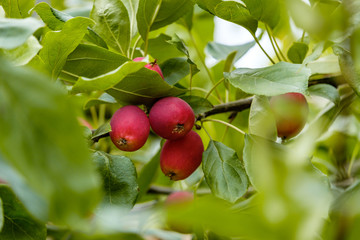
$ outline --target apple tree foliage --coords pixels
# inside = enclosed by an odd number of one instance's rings
[[[225,239],[360,239],[360,2],[356,0],[245,0],[241,1],[203,0],[89,0],[67,1],[0,0],[0,239],[73,240],[130,239]],[[155,100],[168,96],[178,96],[190,104],[196,116],[196,128],[205,146],[202,164],[188,179],[174,182],[165,177],[159,167],[160,148],[164,142],[152,132],[142,149],[132,153],[119,151],[109,140],[110,117],[119,107],[130,104],[139,106],[148,112]],[[309,104],[309,115],[306,126],[297,137],[284,141],[277,138],[275,121],[269,109],[269,97],[295,91],[305,95]],[[194,204],[185,208],[173,209],[170,214],[177,222],[194,226],[188,236],[173,231],[165,224],[163,203],[167,195],[178,190],[192,191],[195,196]],[[214,41],[215,17],[246,29],[253,40],[244,44],[229,46]],[[256,47],[269,61],[259,68],[245,68],[235,63]],[[164,74],[164,80],[155,72],[143,67],[146,63],[131,61],[136,57],[144,57],[147,63],[156,59]],[[265,39],[270,40],[272,48],[261,46]]]

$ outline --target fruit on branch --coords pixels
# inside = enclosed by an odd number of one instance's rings
[[[164,138],[173,140],[178,139],[186,135],[192,128],[195,122],[195,116],[193,111],[189,104],[183,100],[179,98],[175,97],[168,97],[161,99],[154,104],[150,111],[149,116],[150,123],[152,128],[155,133]]]
[[[182,211],[187,209],[190,208],[193,203],[194,199],[194,195],[190,192],[184,191],[178,191],[180,192],[175,192],[170,194],[165,201],[165,206],[167,211],[166,222],[169,229],[182,233],[188,233],[192,232],[192,226],[189,224],[182,221],[179,221],[177,214],[181,213]]]
[[[112,131],[110,132],[110,136],[112,141],[120,150],[127,151],[135,151],[142,147],[145,143],[149,135],[150,131],[150,126],[148,118],[144,111],[137,106],[129,105],[130,106],[125,106],[117,110],[112,117],[110,123]]]
[[[162,172],[172,180],[176,181],[185,179],[193,173],[199,166],[201,164],[204,147],[201,139],[199,135],[194,131],[190,131],[187,135],[179,139],[175,140],[167,140],[163,146],[160,155],[160,164]]]
[[[155,58],[154,62],[149,63],[144,66],[145,67],[151,70],[158,72],[160,76],[161,76],[163,80],[164,78],[163,74],[159,66],[156,62],[157,61]],[[133,61],[138,62],[142,61],[145,58],[143,57],[138,57],[134,59],[133,60]]]
[[[291,138],[295,136],[302,130],[306,123],[308,115],[308,104],[306,99],[303,94],[299,93],[292,92],[272,97],[270,101],[270,107],[274,115],[276,121],[277,131],[278,137],[285,139]]]

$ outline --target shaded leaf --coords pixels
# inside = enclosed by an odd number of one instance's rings
[[[189,95],[191,96],[182,96],[181,98],[189,104],[193,110],[195,115],[211,110],[213,107],[213,106],[207,99],[197,96]]]
[[[161,64],[161,63],[170,58],[182,57],[184,54],[178,51],[178,50],[175,45],[168,42],[172,39],[169,35],[161,34],[157,37],[152,39],[149,39],[149,48],[148,50],[149,54]],[[144,44],[143,43],[142,48],[144,48]]]
[[[203,154],[203,161],[202,165],[206,180],[211,190],[214,195],[230,202],[234,202],[244,195],[248,186],[248,181],[247,176],[243,167],[235,151],[232,149],[219,142],[213,141],[211,140],[206,150]]]
[[[255,45],[254,41],[251,42],[239,45],[229,46],[231,45],[226,45],[214,42],[209,42],[206,47],[206,51],[214,58],[217,60],[226,60],[229,54],[233,53],[231,52],[236,52],[236,54],[233,61],[235,62],[241,58],[243,56]]]
[[[190,67],[188,62],[186,58],[171,58],[166,61],[160,65],[160,67],[164,76],[164,80],[170,85],[174,85],[179,81],[185,77],[190,73]]]
[[[159,168],[160,160],[160,151],[158,151],[158,152],[142,169],[139,175],[138,181],[139,187],[139,200],[141,200],[141,197],[145,195],[156,176],[157,172]]]
[[[245,92],[248,93],[259,95],[271,96],[283,94],[289,92],[297,92],[305,94],[306,90],[307,90],[308,80],[311,74],[310,69],[298,64],[293,64],[284,62],[280,62],[276,64],[268,67],[255,69],[239,68],[228,74],[225,74],[225,78],[227,78],[234,87],[239,88]]]
[[[84,106],[84,108],[85,110],[91,108],[89,107],[96,106],[102,104],[113,104],[117,103],[115,99],[113,97],[106,93],[103,93],[100,97],[96,99],[92,99],[88,100]]]
[[[309,87],[309,91],[311,95],[314,95],[322,97],[327,99],[331,101],[335,104],[338,105],[340,101],[340,96],[337,90],[334,86],[327,84],[317,84]]]
[[[298,64],[302,63],[305,58],[309,48],[307,44],[300,42],[294,42],[290,48],[289,49],[287,53],[288,58],[294,63],[298,63]]]
[[[103,178],[104,190],[106,194],[102,204],[109,205],[116,205],[125,208],[131,209],[135,203],[139,190],[138,186],[137,181],[136,169],[131,160],[126,157],[122,156],[109,155],[103,152],[98,151],[93,154],[94,161],[97,165],[98,169],[101,174]]]
[[[139,33],[145,42],[148,41],[148,35],[150,31],[151,27],[154,22],[157,15],[159,11],[162,0],[139,0],[139,4],[138,9],[136,16],[138,28]]]
[[[243,2],[245,3],[247,8],[250,12],[251,14],[256,20],[264,22],[272,28],[275,28],[279,21],[280,21],[281,11],[281,0],[244,0]]]
[[[106,136],[110,133],[112,129],[111,130],[111,126],[109,122],[106,123],[102,125],[92,133],[91,139],[95,142],[97,142],[101,137]]]
[[[9,49],[13,49],[22,45],[26,42],[29,37],[33,35],[36,30],[44,26],[42,22],[34,18],[18,19],[8,19],[4,18],[0,20],[0,48]]]

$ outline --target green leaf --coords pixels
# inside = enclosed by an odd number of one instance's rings
[[[170,85],[163,80],[157,72],[150,70],[146,68],[142,67],[141,69],[128,75],[120,81],[114,86],[105,91],[115,98],[119,102],[125,104],[151,104],[155,102],[158,98],[169,96],[176,96],[181,94],[187,91]]]
[[[192,10],[191,10],[178,20],[177,23],[183,25],[186,29],[190,31],[192,29],[193,23],[194,8],[194,6]]]
[[[251,104],[249,116],[249,133],[255,135],[260,136],[267,139],[276,141],[277,135],[276,122],[271,112],[268,98],[264,96],[255,96]]]
[[[10,188],[6,185],[0,185],[0,202],[2,201],[3,214],[4,220],[2,229],[0,233],[0,239],[12,239],[31,240],[35,239],[42,240],[46,240],[46,229],[45,224],[39,222],[32,217],[27,211],[22,204],[17,198]]]
[[[32,58],[36,56],[38,52],[42,47],[34,36],[30,36],[24,44],[16,48],[9,50],[1,50],[0,48],[0,53],[1,53],[16,65],[24,65],[28,63]]]
[[[256,20],[261,21],[267,24],[272,28],[275,28],[276,26],[280,20],[281,12],[281,4],[282,6],[281,0],[244,0],[243,2],[245,3],[247,8],[250,12],[251,14]]]
[[[148,35],[150,31],[151,27],[154,22],[157,15],[159,11],[162,0],[139,0],[139,4],[138,9],[136,16],[138,28],[139,33],[145,42],[149,41],[148,40]]]
[[[122,1],[114,0],[99,0],[94,2],[93,9],[91,13],[91,17],[96,23],[94,29],[107,43],[111,48],[121,53],[122,55],[127,56],[128,54],[131,38],[131,29],[129,15],[127,9]]]
[[[3,8],[5,11],[7,19],[8,18],[25,18],[30,16],[29,11],[35,4],[36,0],[1,0],[0,3],[0,4]]]
[[[113,104],[117,103],[115,99],[113,97],[106,93],[103,93],[100,97],[96,99],[92,99],[88,100],[84,106],[85,111],[86,110],[93,106],[96,106],[102,104]]]
[[[160,67],[164,76],[164,80],[170,85],[174,85],[189,74],[190,72],[190,66],[186,58],[171,58],[166,61],[160,65]]]
[[[211,110],[213,107],[213,106],[207,99],[197,96],[191,95],[189,96],[182,96],[181,98],[189,104],[193,110],[195,115]]]
[[[290,48],[289,49],[287,53],[288,58],[294,63],[298,63],[299,64],[303,62],[305,58],[309,48],[307,44],[306,43],[298,42],[294,42]]]
[[[17,187],[17,195],[26,200],[24,193],[30,189],[35,194],[27,194],[34,201],[28,209],[39,218],[59,224],[78,226],[83,220],[99,201],[99,182],[94,167],[91,163],[86,140],[83,136],[83,132],[76,119],[77,111],[73,104],[62,88],[52,83],[45,77],[25,68],[16,68],[0,59],[0,110],[2,114],[0,121],[0,154],[1,176],[7,176],[7,181]],[[5,172],[4,164],[12,167],[19,177],[8,176],[9,170]]]
[[[138,195],[139,189],[137,182],[137,176],[135,167],[130,159],[126,158],[128,157],[111,155],[98,151],[93,154],[93,158],[103,178],[104,190],[106,194],[102,204],[109,205],[116,205],[121,207],[130,209],[134,206],[136,199]]]
[[[130,36],[133,37],[138,33],[137,29],[137,25],[136,14],[138,9],[139,1],[140,0],[122,0],[123,3],[127,9],[128,15],[129,13],[130,25]]]
[[[234,46],[226,45],[214,42],[209,42],[207,45],[205,50],[214,58],[217,60],[226,60],[229,54],[233,53],[231,52],[236,52],[233,62],[235,62],[245,55],[255,44],[254,40],[251,42],[239,45],[232,45]]]
[[[61,30],[66,22],[74,17],[68,14],[57,10],[51,7],[46,3],[45,2],[41,2],[34,7],[34,9],[41,18],[51,30]],[[88,26],[88,31],[85,36],[84,39],[85,39],[90,42],[102,47],[107,48],[107,46],[105,42],[94,30],[89,27]]]
[[[247,176],[243,167],[235,151],[221,143],[211,140],[206,150],[203,154],[203,161],[202,165],[205,176],[206,181],[214,195],[221,198],[233,203],[244,195],[247,189],[248,185],[248,181]]]
[[[87,31],[87,27],[93,22],[90,19],[82,17],[78,17],[70,19],[66,22],[63,28],[60,32],[48,32],[45,36],[42,42],[43,48],[40,52],[39,55],[45,64],[49,71],[52,79],[56,79],[59,75],[66,62],[67,57],[71,52],[75,50],[82,40],[84,36]]]
[[[142,169],[139,175],[138,181],[139,187],[139,194],[138,199],[141,200],[141,197],[145,195],[156,176],[157,172],[159,168],[160,160],[160,151],[158,151],[158,152]]]
[[[335,87],[328,84],[317,84],[309,87],[309,93],[312,95],[314,95],[322,97],[327,99],[331,101],[335,104],[338,105],[340,101],[340,97],[339,93]]]
[[[106,123],[102,125],[92,133],[91,140],[95,141],[96,143],[98,140],[98,139],[109,134],[110,133],[112,129],[111,130],[111,126],[109,122]]]
[[[276,64],[268,67],[255,69],[239,68],[228,74],[225,74],[225,78],[227,78],[233,86],[242,90],[247,93],[259,95],[271,96],[283,94],[289,92],[297,92],[305,94],[307,89],[308,81],[311,74],[310,69],[298,64],[293,64],[284,62],[280,62]]]
[[[0,234],[4,225],[4,215],[3,204],[1,198],[0,199]]]
[[[42,22],[34,18],[18,19],[7,19],[3,18],[5,19],[0,19],[0,48],[8,49],[13,49],[22,45],[26,42],[29,37],[33,35],[36,30],[44,26]]]
[[[115,53],[103,48],[91,45],[79,44],[77,48],[68,56],[65,64],[62,71],[61,78],[66,80],[75,81],[80,77],[93,78],[107,73],[114,70],[129,60],[125,57],[119,54]]]
[[[303,64],[305,65],[309,63],[310,62],[317,60],[322,54],[332,43],[331,42],[327,42],[323,41],[318,43],[314,46],[314,47],[311,54],[310,54],[304,59]]]
[[[222,2],[222,0],[197,0],[196,3],[203,9],[214,15],[215,15],[215,8],[218,4]]]
[[[215,9],[215,15],[223,19],[234,23],[244,27],[245,28],[253,34],[255,34],[255,33],[257,29],[258,23],[250,14],[248,10],[240,3],[233,1],[225,1],[227,2],[222,2],[216,5]]]
[[[148,52],[154,59],[157,59],[157,62],[161,63],[170,58],[182,57],[184,54],[179,52],[175,45],[168,42],[172,39],[170,36],[164,34],[160,34],[157,38],[149,39],[148,44],[149,45]],[[142,48],[144,48],[144,44],[143,43]]]
[[[116,69],[110,72],[100,76],[94,78],[90,78],[80,77],[73,87],[72,89],[72,93],[77,93],[94,91],[105,90],[109,89],[113,87],[124,79],[128,75],[135,72],[144,67],[145,63],[139,62],[134,62],[130,61],[125,63]]]

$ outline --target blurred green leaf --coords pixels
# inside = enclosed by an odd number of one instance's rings
[[[246,5],[246,6],[250,13],[256,20],[261,21],[270,26],[272,29],[276,27],[280,20],[281,14],[281,0],[243,0]]]
[[[27,211],[22,204],[17,198],[10,188],[6,185],[0,185],[0,201],[2,201],[3,215],[4,224],[0,233],[0,239],[15,239],[30,240],[34,239],[45,240],[46,238],[46,228],[44,223],[41,223],[34,219]]]
[[[245,55],[255,44],[255,42],[253,41],[248,43],[239,45],[232,45],[234,46],[226,45],[214,42],[209,42],[206,47],[206,51],[214,58],[217,60],[226,60],[229,54],[233,52],[237,52],[234,58],[234,62],[235,62]]]
[[[184,26],[186,29],[191,30],[193,25],[193,21],[194,9],[191,10],[187,12],[189,13],[187,13],[176,22]]]
[[[132,233],[128,233],[108,234],[95,234],[91,235],[80,233],[72,233],[67,240],[143,240],[143,238],[136,234]]]
[[[215,15],[225,20],[232,22],[241,26],[247,29],[250,33],[254,35],[256,31],[258,26],[258,22],[250,15],[249,10],[240,3],[239,2],[231,1],[226,1],[220,3],[216,5],[215,9]]]
[[[16,68],[0,59],[0,111],[2,112],[0,120],[0,146],[2,170],[5,170],[4,163],[10,165],[16,172],[19,177],[13,177],[8,170],[4,173],[9,183],[14,185],[14,189],[23,194],[17,194],[24,200],[24,194],[30,188],[34,194],[28,194],[35,202],[27,208],[35,215],[44,220],[48,220],[54,223],[78,226],[99,201],[99,182],[93,165],[91,164],[86,142],[82,135],[82,131],[76,119],[76,111],[63,90],[53,84],[46,78],[32,71],[22,68]],[[28,186],[25,190],[24,182]]]
[[[60,9],[61,10],[66,8],[66,0],[50,0],[50,2],[51,6],[57,9]]]
[[[60,32],[54,32],[52,31],[47,33],[42,41],[43,47],[39,54],[40,58],[42,59],[49,71],[50,75],[52,79],[56,79],[59,75],[66,62],[67,57],[71,52],[75,50],[82,40],[87,31],[87,27],[93,23],[90,19],[82,17],[77,17],[71,19],[66,22],[63,28]]]
[[[82,77],[93,78],[107,73],[114,70],[129,60],[125,57],[119,54],[115,53],[103,48],[96,46],[84,44],[79,44],[77,47],[67,58],[60,77],[63,79],[71,81],[76,81],[78,77]]]
[[[339,60],[337,56],[333,55],[329,55],[318,59],[318,60],[307,63],[307,67],[311,69],[311,71],[312,75],[321,74],[326,74],[334,76],[338,76],[341,75],[341,72],[339,64]]]
[[[96,106],[102,104],[113,104],[117,103],[115,99],[113,97],[106,93],[103,93],[100,97],[96,99],[92,99],[88,100],[84,106],[84,108],[85,110],[91,108],[92,106]]]
[[[91,17],[96,23],[94,29],[107,43],[111,48],[121,53],[122,55],[127,56],[129,55],[129,50],[131,38],[131,26],[129,16],[127,9],[122,1],[114,0],[99,0],[94,2],[94,6],[91,13]]]
[[[305,58],[309,48],[308,49],[308,45],[306,43],[298,42],[294,42],[290,48],[289,49],[287,53],[288,58],[294,63],[296,63],[301,64]]]
[[[29,37],[33,35],[36,30],[44,26],[44,25],[41,21],[34,18],[18,19],[8,19],[2,18],[4,19],[0,19],[0,48],[8,49],[13,49],[22,45],[26,42]]]
[[[235,151],[222,143],[211,140],[206,150],[203,154],[203,161],[202,165],[206,180],[211,190],[214,195],[221,198],[233,203],[243,196],[247,189],[248,185],[248,181],[247,176],[243,167]]]
[[[222,2],[222,0],[197,0],[196,3],[203,9],[214,15],[215,13],[215,8],[218,4]]]
[[[174,85],[189,74],[190,72],[190,66],[186,58],[172,58],[167,60],[160,65],[160,67],[164,76],[164,80],[170,85]]]
[[[122,156],[109,155],[104,152],[96,151],[93,156],[94,160],[103,179],[103,187],[106,194],[105,195],[103,202],[104,205],[114,205],[119,206],[123,208],[131,209],[134,205],[138,195],[139,189],[137,181],[137,175],[135,167],[130,159],[126,157]]]
[[[25,18],[30,16],[29,11],[35,4],[36,2],[36,0],[1,0],[0,3],[0,4],[3,8],[5,11],[7,19],[8,18]]]
[[[280,62],[276,64],[268,67],[255,69],[239,68],[230,73],[224,75],[226,79],[228,79],[233,86],[242,90],[247,93],[259,95],[271,96],[283,94],[289,92],[297,92],[305,94],[307,89],[308,81],[311,74],[310,69],[298,64],[293,64],[284,62]]]
[[[193,110],[195,115],[199,114],[212,109],[213,107],[213,106],[207,99],[197,96],[192,95],[188,96],[182,96],[181,98],[189,104]]]
[[[317,84],[309,87],[309,93],[312,95],[314,95],[322,97],[327,99],[333,102],[334,104],[338,105],[340,101],[340,96],[336,88],[328,84]]]
[[[24,44],[16,48],[9,50],[1,50],[0,48],[0,53],[15,64],[16,65],[24,65],[28,63],[32,58],[36,56],[38,52],[42,47],[34,36],[30,36],[30,38],[28,38]]]
[[[271,112],[268,98],[264,96],[254,96],[250,109],[249,118],[249,133],[255,135],[260,136],[267,139],[275,141],[277,138],[276,122]]]
[[[149,190],[150,186],[155,178],[158,170],[159,169],[160,159],[160,151],[158,151],[158,152],[142,169],[139,175],[138,181],[139,187],[139,194],[138,199],[141,200],[141,199],[146,193]]]
[[[1,198],[0,199],[0,234],[4,225],[4,215],[3,204]]]
[[[126,62],[116,69],[103,75],[97,77],[91,78],[80,77],[73,87],[72,89],[72,93],[88,92],[93,91],[105,90],[109,89],[113,87],[124,79],[128,75],[135,72],[144,67],[145,63],[139,62],[134,62],[130,61]]]

